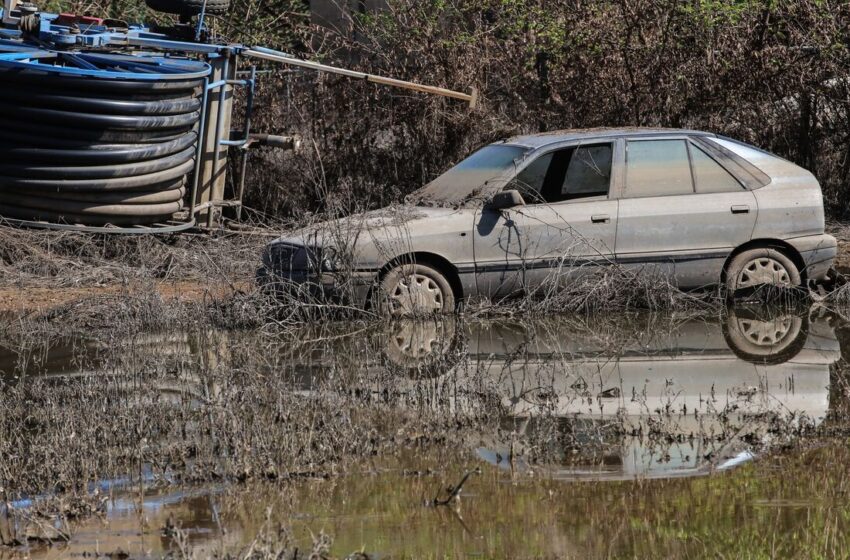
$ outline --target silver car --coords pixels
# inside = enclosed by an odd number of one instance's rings
[[[679,287],[689,289],[721,284],[733,293],[766,285],[789,287],[803,286],[826,277],[837,251],[836,239],[825,233],[822,193],[816,178],[804,168],[752,146],[707,132],[665,129],[598,129],[519,136],[482,148],[410,196],[405,204],[319,224],[284,236],[269,244],[263,255],[262,278],[279,286],[299,289],[298,293],[337,297],[393,315],[452,311],[464,297],[500,298],[566,282],[611,266],[662,273]]]

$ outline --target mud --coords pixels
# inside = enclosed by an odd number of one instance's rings
[[[750,307],[705,313],[629,313],[608,317],[563,316],[540,319],[466,319],[365,325],[346,323],[280,329],[223,330],[189,323],[126,335],[95,330],[60,336],[20,332],[0,345],[0,480],[5,506],[0,514],[1,557],[199,557],[237,555],[252,557],[344,557],[357,552],[372,558],[436,557],[573,558],[672,556],[841,556],[848,543],[846,493],[850,328],[841,309]]]

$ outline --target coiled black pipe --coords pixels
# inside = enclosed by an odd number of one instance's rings
[[[179,75],[158,80],[115,79],[23,71],[18,68],[0,68],[0,216],[21,220],[99,226],[149,225],[166,220],[182,208],[190,174],[194,170],[204,81],[200,78],[185,79]]]

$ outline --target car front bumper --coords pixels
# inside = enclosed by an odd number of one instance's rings
[[[265,290],[279,298],[290,298],[304,302],[326,304],[330,305],[337,304],[350,305],[361,308],[366,307],[371,289],[374,284],[375,272],[354,272],[338,273],[295,270],[274,271],[263,265],[256,274],[258,284]]]

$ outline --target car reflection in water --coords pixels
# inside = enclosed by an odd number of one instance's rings
[[[306,397],[331,390],[364,397],[364,403],[391,400],[404,407],[428,407],[431,412],[491,416],[496,409],[503,418],[500,428],[483,434],[475,454],[500,468],[535,472],[562,479],[629,479],[702,475],[744,463],[769,447],[822,422],[829,409],[830,364],[840,359],[840,348],[829,317],[808,311],[735,309],[718,318],[662,319],[642,314],[608,321],[559,317],[532,321],[439,319],[427,321],[401,320],[362,333],[305,336],[275,343],[227,332],[148,334],[134,338],[127,371],[143,371],[148,360],[176,374],[153,376],[145,382],[160,403],[202,403],[218,393],[216,383],[201,372],[216,366],[231,368],[233,348],[256,345],[256,352],[240,353],[240,365],[248,357],[280,378],[291,378],[289,389]],[[122,346],[108,352],[96,342],[63,342],[44,352],[41,360],[22,360],[19,352],[0,349],[0,371],[6,377],[33,374],[59,383],[105,375],[96,365],[101,354],[126,353]],[[135,394],[139,389],[138,378],[117,374],[116,382]]]
[[[735,309],[716,322],[699,319],[653,325],[632,324],[625,332],[617,329],[590,331],[583,325],[556,321],[541,323],[480,322],[463,325],[461,334],[441,323],[399,323],[387,340],[386,358],[411,374],[431,376],[426,382],[437,392],[443,378],[453,395],[496,394],[506,414],[498,435],[485,438],[476,452],[480,458],[501,468],[530,471],[565,480],[659,478],[703,475],[747,462],[760,452],[822,422],[829,409],[830,364],[840,359],[840,347],[829,319],[780,311],[761,313]],[[466,345],[454,369],[466,368],[463,376],[439,372],[455,344],[444,341],[447,334]],[[464,406],[462,397],[453,406]]]

